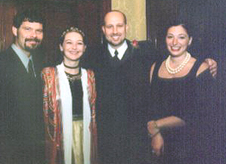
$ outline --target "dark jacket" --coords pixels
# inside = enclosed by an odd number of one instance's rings
[[[5,51],[1,53],[0,58],[0,110],[1,114],[0,133],[0,163],[43,163],[44,157],[44,125],[42,107],[42,92],[41,79],[40,72],[42,68],[42,63],[35,54],[32,55],[36,74],[37,75],[35,78],[30,76],[27,72],[24,66],[19,58],[11,47]]]
[[[149,78],[149,73],[151,65],[155,60],[156,54],[157,56],[155,49],[150,45],[146,43],[140,43],[138,47],[132,46],[130,41],[127,40],[128,48],[119,64],[114,65],[111,55],[107,48],[107,45],[103,45],[103,47],[98,49],[99,52],[96,53],[92,50],[92,60],[90,57],[88,62],[89,62],[95,71],[97,88],[97,119],[99,154],[100,154],[102,163],[121,164],[125,164],[142,163],[145,159],[145,147],[147,136],[146,123],[147,125],[146,113],[147,101]]]

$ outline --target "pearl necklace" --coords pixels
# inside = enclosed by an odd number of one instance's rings
[[[165,65],[165,66],[168,72],[168,73],[173,74],[175,74],[181,71],[188,62],[189,61],[191,57],[190,53],[186,52],[186,56],[182,63],[177,67],[175,68],[170,67],[170,63],[169,65],[171,58],[170,54],[166,60]]]

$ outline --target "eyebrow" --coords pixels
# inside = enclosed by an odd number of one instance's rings
[[[72,41],[72,39],[65,39],[65,41]],[[83,42],[83,40],[76,40],[79,41]]]
[[[182,33],[178,34],[179,35],[183,35],[188,36],[188,34]],[[167,33],[167,35],[175,35],[172,33]]]

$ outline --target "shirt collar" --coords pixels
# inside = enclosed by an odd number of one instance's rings
[[[110,44],[108,44],[108,49],[112,57],[116,56],[115,55],[114,53],[116,49],[118,52],[118,57],[120,61],[122,59],[124,55],[126,50],[127,50],[128,46],[126,40],[125,40],[121,46],[117,49],[112,48]]]
[[[17,55],[20,59],[24,66],[27,70],[28,72],[28,67],[29,59],[33,60],[32,59],[32,56],[28,57],[25,53],[14,44],[11,45],[11,46],[14,51],[15,51]]]

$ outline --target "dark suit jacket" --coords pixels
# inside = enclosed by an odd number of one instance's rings
[[[21,61],[12,48],[11,47],[0,55],[0,104],[1,102],[0,110],[1,114],[0,133],[0,163],[39,163],[41,160],[43,164],[44,148],[44,127],[42,107],[42,90],[41,83],[40,72],[42,68],[42,63],[34,53],[33,56],[33,61],[37,77],[35,78],[30,77]]]
[[[145,147],[147,136],[146,123],[147,125],[146,111],[149,80],[149,73],[151,65],[155,59],[156,52],[154,48],[146,43],[140,44],[138,48],[133,47],[127,39],[128,48],[119,64],[117,65],[112,64],[112,58],[106,44],[100,49],[101,51],[96,54],[92,50],[92,55],[96,57],[87,61],[92,64],[94,70],[95,70],[97,89],[97,115],[99,155],[103,164],[107,163],[116,164],[133,164],[137,163],[141,164],[145,159]]]

